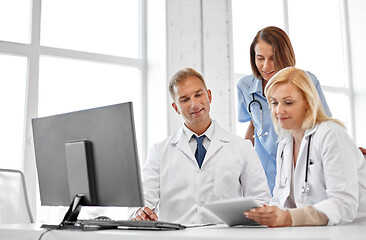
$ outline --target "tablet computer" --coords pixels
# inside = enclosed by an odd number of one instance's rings
[[[253,220],[249,219],[245,217],[244,212],[250,210],[248,209],[264,206],[261,202],[253,198],[235,198],[233,199],[229,199],[221,200],[210,202],[205,204],[204,207],[208,209],[212,212],[229,226],[244,225],[258,226],[259,224]]]

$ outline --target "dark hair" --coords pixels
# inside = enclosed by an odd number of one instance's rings
[[[253,74],[256,78],[263,79],[258,69],[255,62],[255,47],[259,40],[263,40],[272,46],[275,66],[278,71],[286,67],[295,66],[296,61],[295,58],[295,54],[290,40],[287,34],[281,29],[273,26],[269,26],[258,31],[250,46],[250,61]]]
[[[194,76],[201,80],[205,88],[207,89],[206,84],[201,74],[199,73],[195,70],[191,68],[184,68],[176,73],[171,79],[169,82],[169,87],[168,85],[169,92],[173,100],[174,100],[174,88],[175,86],[189,77]]]

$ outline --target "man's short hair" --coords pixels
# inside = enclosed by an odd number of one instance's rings
[[[174,91],[174,87],[188,78],[194,76],[201,80],[206,90],[207,88],[207,87],[203,77],[202,76],[202,75],[195,70],[191,68],[184,68],[176,73],[171,79],[169,82],[169,92],[173,100],[174,100],[174,95],[175,95]]]

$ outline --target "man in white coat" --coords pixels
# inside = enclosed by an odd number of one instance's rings
[[[210,118],[210,105],[212,98],[212,93],[207,88],[203,77],[197,72],[189,67],[175,74],[169,84],[169,91],[173,101],[172,106],[184,119],[184,124],[177,132],[160,143],[153,146],[150,152],[146,163],[142,170],[142,176],[146,206],[135,213],[134,220],[156,220],[188,224],[213,223],[221,223],[219,219],[203,207],[204,203],[216,200],[247,196],[267,200],[271,197],[265,174],[259,159],[250,141],[241,138],[221,128],[215,121]]]

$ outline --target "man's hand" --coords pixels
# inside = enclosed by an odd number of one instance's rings
[[[137,211],[134,218],[132,218],[133,221],[137,220],[138,221],[158,221],[158,218],[156,214],[153,210],[146,206]]]
[[[255,221],[262,225],[266,225],[270,227],[281,227],[290,226],[292,225],[292,221],[290,213],[288,211],[284,211],[280,209],[276,206],[268,206],[264,205],[264,206],[259,208],[255,208],[243,213],[246,217]]]

